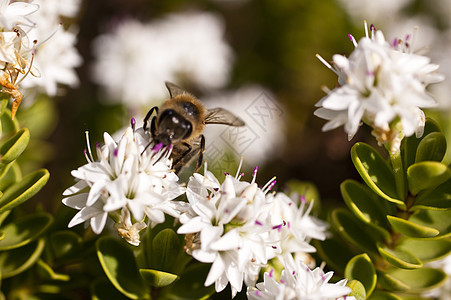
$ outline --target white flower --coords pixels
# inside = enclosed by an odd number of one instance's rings
[[[50,96],[61,95],[63,90],[59,85],[63,85],[74,87],[78,85],[79,80],[74,68],[81,66],[82,59],[75,47],[77,40],[76,34],[79,31],[73,26],[66,30],[61,24],[60,15],[75,16],[78,9],[79,1],[75,0],[65,0],[63,4],[55,0],[37,0],[33,3],[37,3],[40,7],[39,11],[29,18],[38,25],[27,33],[29,38],[37,41],[36,53],[34,59],[34,64],[40,71],[40,76],[34,77],[30,76],[23,80],[21,86],[25,89],[25,93],[33,98],[37,92],[43,92]]]
[[[142,221],[132,224],[131,220],[131,216],[129,211],[127,208],[123,208],[121,212],[121,218],[119,222],[115,226],[119,236],[125,239],[129,243],[135,246],[139,246],[140,242],[139,232],[148,226]]]
[[[223,290],[230,281],[233,297],[242,287],[243,279],[250,286],[256,281],[260,267],[267,262],[266,248],[270,246],[266,239],[269,231],[273,230],[268,222],[269,208],[265,195],[276,182],[272,179],[264,188],[258,188],[255,182],[256,169],[251,182],[240,181],[242,174],[237,173],[236,178],[227,174],[223,183],[219,183],[212,173],[206,171],[204,176],[195,173],[190,179],[186,193],[190,206],[189,210],[180,216],[180,221],[183,225],[178,229],[178,233],[187,234],[191,242],[187,243],[188,253],[201,262],[212,263],[210,271],[205,282],[206,287],[214,283],[217,292]]]
[[[345,286],[347,280],[342,280],[334,284],[329,282],[334,272],[324,273],[321,268],[316,268],[312,270],[301,261],[297,259],[296,263],[293,261],[287,261],[281,275],[281,278],[278,282],[274,277],[273,271],[264,273],[264,282],[258,283],[255,288],[249,286],[247,292],[248,299],[264,299],[289,300],[293,299],[314,300],[333,300],[345,296],[346,300],[356,299],[347,295],[353,290]]]
[[[363,120],[374,128],[376,132],[380,131],[386,133],[393,129],[392,122],[400,121],[403,135],[409,136],[415,133],[419,136],[422,135],[425,119],[422,109],[436,106],[436,101],[426,92],[426,86],[443,80],[442,76],[437,73],[438,65],[431,64],[428,57],[412,53],[409,40],[396,39],[391,44],[386,41],[381,31],[376,31],[371,27],[371,38],[366,27],[367,34],[357,43],[354,38],[350,36],[356,47],[349,58],[341,55],[333,55],[334,68],[327,64],[339,77],[340,86],[332,90],[316,104],[320,108],[315,111],[315,115],[330,121],[322,129],[329,130],[343,125],[351,140]]]
[[[273,198],[273,206],[271,209],[271,223],[276,230],[271,232],[272,240],[278,241],[278,247],[281,253],[279,255],[283,256],[294,253],[309,253],[316,252],[316,249],[309,243],[311,239],[325,240],[328,223],[320,220],[310,215],[314,201],[311,201],[305,209],[306,200],[304,196],[299,197],[295,192],[292,199],[283,193],[279,193],[268,196]]]
[[[35,25],[29,18],[30,15],[34,13],[39,9],[39,5],[31,3],[21,2],[12,2],[8,0],[0,0],[0,23],[4,30],[8,31],[12,31],[13,28],[21,27],[25,31],[31,27],[34,27]]]
[[[88,151],[87,159],[89,163],[73,171],[72,175],[79,181],[73,186],[64,191],[63,195],[68,197],[62,200],[64,204],[80,210],[74,217],[68,226],[71,227],[88,220],[92,218],[93,213],[87,214],[83,210],[96,211],[95,217],[99,214],[103,217],[109,213],[118,216],[121,209],[123,215],[125,209],[129,210],[134,219],[140,223],[146,215],[153,225],[164,222],[166,213],[178,218],[180,202],[171,201],[184,192],[184,188],[177,183],[178,178],[171,169],[170,147],[164,147],[160,144],[156,145],[149,144],[150,137],[141,129],[128,128],[117,144],[108,133],[104,134],[105,146],[96,145],[98,161],[95,161]],[[130,231],[130,227],[123,216],[121,222],[123,228]],[[98,227],[92,229],[97,233],[101,232],[106,222],[102,222]],[[87,193],[79,193],[87,189]]]
[[[94,43],[94,53],[97,60],[93,68],[94,80],[103,87],[108,96],[108,101],[115,102],[122,102],[130,108],[135,109],[145,105],[147,110],[150,103],[157,103],[166,97],[167,92],[164,87],[163,81],[188,81],[204,88],[220,88],[227,82],[232,58],[232,51],[223,38],[224,30],[221,20],[215,15],[200,12],[196,13],[187,13],[166,15],[163,19],[148,23],[142,23],[133,19],[129,19],[122,22],[110,33],[106,33],[98,37]]]

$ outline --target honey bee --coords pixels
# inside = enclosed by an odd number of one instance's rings
[[[165,82],[166,86],[171,97],[163,103],[159,109],[157,106],[151,108],[144,119],[144,123],[143,127],[145,131],[149,130],[155,144],[161,143],[164,146],[173,145],[171,156],[173,160],[173,169],[178,174],[183,166],[187,165],[197,153],[197,158],[195,166],[196,172],[201,166],[205,149],[205,139],[203,132],[206,124],[222,124],[232,126],[244,126],[245,124],[241,119],[230,112],[222,108],[218,108],[208,109],[194,96],[173,83]]]

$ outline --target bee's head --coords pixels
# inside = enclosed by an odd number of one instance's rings
[[[167,145],[175,143],[187,138],[191,135],[192,131],[192,123],[172,109],[167,109],[162,111],[158,119],[158,129],[157,131],[156,142],[164,144],[162,145]]]

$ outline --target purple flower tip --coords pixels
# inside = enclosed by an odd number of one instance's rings
[[[296,273],[296,271],[292,271],[292,275],[295,275]]]
[[[352,41],[353,41],[353,36],[350,34],[348,34],[348,38]]]
[[[116,158],[118,155],[118,148],[115,148],[113,154]]]
[[[253,172],[252,176],[255,177],[258,171],[258,166],[256,166]]]
[[[100,143],[98,142],[96,142],[95,145],[96,148],[100,148]]]
[[[224,175],[227,176],[230,174],[228,172],[224,172]]]
[[[255,291],[256,296],[260,296],[259,297],[261,296],[261,292],[258,290]]]
[[[87,153],[87,149],[83,149],[85,150],[83,152],[85,156]]]
[[[306,199],[305,195],[301,195],[300,198],[301,203],[306,203]]]
[[[277,182],[276,180],[273,180],[270,185],[268,189],[269,190],[271,190]]]
[[[376,29],[374,25],[375,24],[371,24],[370,27],[370,31],[375,31]]]
[[[324,275],[322,273],[321,278],[324,282],[326,280]]]
[[[244,175],[244,173],[240,173],[240,176],[243,177]]]
[[[269,275],[272,279],[274,273],[274,269],[271,269],[269,273]]]
[[[163,143],[159,143],[155,145],[152,149],[152,151],[157,152],[163,147]]]
[[[282,224],[278,225],[276,225],[272,227],[272,229],[276,229],[280,232],[282,228]]]
[[[130,122],[133,129],[135,128],[136,122],[135,118],[132,117]]]
[[[280,283],[285,284],[286,282],[282,279],[280,279]]]
[[[260,221],[256,220],[255,223],[257,225],[262,226],[263,225]]]

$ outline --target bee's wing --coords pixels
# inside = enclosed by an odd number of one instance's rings
[[[227,110],[222,108],[214,108],[208,110],[207,115],[204,122],[206,124],[223,124],[233,126],[243,126],[245,125],[244,121]]]
[[[170,94],[171,98],[175,97],[175,96],[183,94],[188,93],[180,87],[173,83],[169,82],[165,82],[165,84]]]

